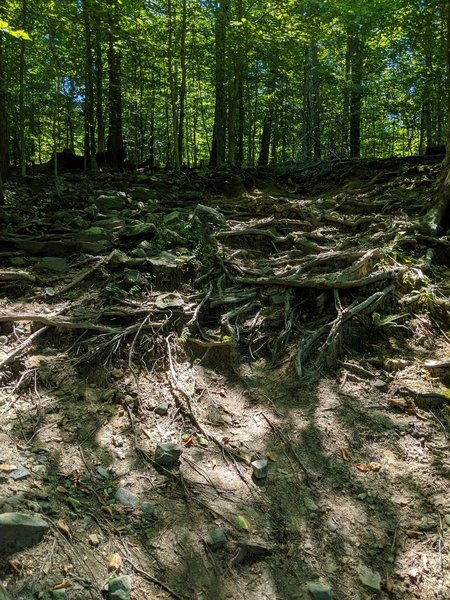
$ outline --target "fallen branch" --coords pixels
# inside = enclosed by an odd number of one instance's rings
[[[37,277],[25,271],[19,270],[10,270],[0,269],[0,281],[24,281],[35,282]]]

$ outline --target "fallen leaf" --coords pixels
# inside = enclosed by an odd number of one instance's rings
[[[205,438],[201,436],[197,436],[197,440],[200,446],[205,447],[207,447],[209,444],[208,440]]]
[[[56,491],[59,493],[66,494],[68,493],[66,488],[63,486],[60,485],[56,487]]]
[[[57,521],[57,527],[60,532],[69,537],[71,535],[69,526],[62,520],[61,519]]]
[[[349,453],[347,449],[343,447],[339,449],[341,454],[341,456],[344,461],[348,461],[349,459]]]
[[[381,470],[382,466],[380,463],[374,462],[370,462],[369,465],[371,471],[377,472]]]
[[[360,463],[358,463],[354,465],[356,469],[357,469],[362,472],[366,473],[370,471],[370,468],[368,464]]]
[[[108,558],[108,568],[109,570],[113,570],[115,571],[120,570],[123,561],[121,555],[117,553],[112,553]]]
[[[276,462],[277,460],[276,456],[272,453],[271,452],[267,452],[266,454],[266,458],[272,462]]]
[[[392,579],[390,575],[388,573],[386,576],[386,589],[388,593],[390,593],[392,592],[394,588],[394,584]]]
[[[251,529],[251,524],[247,517],[240,515],[235,519],[239,528],[248,531]]]
[[[6,463],[2,463],[4,464],[0,464],[0,472],[7,473],[9,473],[17,469],[18,467],[15,465],[8,464]]]
[[[81,507],[81,503],[76,499],[72,497],[69,496],[67,499],[68,504],[70,504],[73,509],[76,510],[80,508]]]
[[[102,510],[108,514],[112,517],[113,515],[113,511],[112,507],[108,505],[102,504],[101,506],[101,510]]]

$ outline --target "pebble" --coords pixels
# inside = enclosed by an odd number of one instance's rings
[[[450,527],[450,514],[446,514],[445,516],[444,514],[444,521],[446,524],[446,525]]]
[[[23,480],[28,478],[31,474],[30,470],[24,467],[20,467],[14,471],[11,472],[10,475],[11,478],[17,481]]]
[[[139,504],[139,500],[137,496],[128,490],[124,488],[119,488],[116,492],[114,497],[117,502],[128,508],[137,508]]]
[[[64,600],[66,597],[66,589],[57,589],[59,590],[54,590],[52,593],[52,600]]]
[[[381,391],[385,391],[387,389],[388,385],[386,381],[381,379],[377,379],[374,383],[374,387]]]
[[[156,407],[154,410],[155,413],[161,416],[164,416],[168,414],[169,408],[169,403],[165,401],[163,401],[157,406]]]
[[[310,594],[314,600],[332,600],[331,588],[329,586],[318,583],[313,582],[308,584],[308,590]]]
[[[331,532],[336,532],[338,528],[335,522],[331,520],[328,520],[326,524],[327,529]]]
[[[108,583],[108,596],[109,600],[129,600],[131,596],[131,580],[130,576],[126,575],[121,576],[111,579]]]
[[[206,544],[210,550],[215,551],[223,547],[226,543],[226,538],[225,531],[221,528],[216,528],[209,531],[205,539]]]
[[[90,545],[95,546],[93,547],[98,547],[100,543],[100,540],[97,534],[94,533],[89,535],[88,538]]]
[[[358,576],[360,580],[365,586],[377,591],[381,590],[381,577],[379,573],[371,570],[366,565],[360,564],[358,568]]]
[[[152,516],[155,515],[156,509],[156,505],[146,501],[143,501],[141,505],[141,509],[143,513],[148,516]]]
[[[267,477],[268,473],[268,461],[265,459],[260,459],[252,462],[251,464],[253,471],[253,476],[257,479],[263,479]]]
[[[357,495],[357,497],[360,501],[364,501],[367,497],[367,493],[361,493]]]
[[[108,479],[110,476],[110,474],[108,470],[101,466],[97,466],[96,469],[96,470],[99,475],[105,479]]]
[[[181,447],[176,444],[172,443],[168,443],[164,444],[158,444],[155,451],[154,458],[156,463],[162,466],[172,466],[177,462],[183,451]]]

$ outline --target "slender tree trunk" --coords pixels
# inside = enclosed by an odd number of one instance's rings
[[[4,51],[5,41],[5,35],[0,31],[0,178],[2,182],[6,180],[9,164],[9,157],[8,146],[9,134],[6,104],[6,88],[5,65],[5,55]],[[3,184],[0,191],[0,201],[3,201]],[[0,16],[3,16],[1,10],[0,8]]]
[[[363,57],[363,44],[360,33],[356,28],[350,36],[349,40],[351,51],[351,81],[350,104],[350,157],[359,157],[361,148],[361,118],[362,96]]]
[[[109,0],[110,4],[109,14],[110,18],[108,59],[109,65],[109,132],[107,146],[112,168],[117,169],[122,166],[124,155],[124,147],[122,127],[122,101],[121,78],[121,60],[118,45],[117,23],[118,19],[117,6],[113,0]]]
[[[97,22],[95,29],[95,76],[96,98],[96,109],[97,131],[97,147],[99,152],[105,151],[105,129],[103,107],[103,62],[101,40],[101,29]]]
[[[213,136],[210,160],[210,165],[214,167],[222,165],[225,161],[226,141],[227,106],[226,97],[226,35],[229,6],[229,0],[224,0],[216,3],[215,32],[215,102],[214,119]]]
[[[264,166],[268,165],[270,152],[270,145],[273,127],[274,110],[275,100],[276,81],[277,73],[272,73],[270,80],[267,87],[267,103],[264,115],[262,128],[260,150],[258,160],[258,166]]]
[[[170,97],[172,124],[173,165],[176,171],[180,171],[181,169],[179,149],[179,134],[178,125],[177,102],[177,84],[174,72],[173,59],[173,33],[174,23],[172,7],[172,0],[168,0],[168,51],[168,73],[169,79]]]
[[[187,0],[183,0],[182,5],[182,16],[181,29],[180,50],[181,78],[180,86],[179,103],[178,135],[178,150],[179,160],[182,165],[183,159],[185,128],[185,116],[186,111],[185,107],[186,101],[187,77],[186,50],[187,18]]]
[[[18,125],[19,131],[19,137],[20,159],[21,175],[23,178],[26,174],[26,157],[25,134],[25,122],[24,105],[25,83],[24,79],[26,67],[25,61],[26,43],[25,39],[21,39],[20,44],[19,84],[19,121]],[[22,0],[22,28],[26,30],[27,4],[27,0]]]
[[[91,0],[83,0],[83,10],[85,34],[85,104],[84,109],[85,115],[85,163],[90,156],[90,167],[93,171],[97,171],[96,154],[95,120],[94,101],[93,62],[93,55],[91,35]]]

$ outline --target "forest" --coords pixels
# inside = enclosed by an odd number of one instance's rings
[[[450,117],[450,0],[0,0],[0,600],[442,600],[450,597],[450,197]]]
[[[282,164],[314,159],[424,154],[427,145],[444,144],[446,128],[446,0],[311,0],[267,2],[184,0],[180,1],[108,0],[5,1],[0,9],[1,40],[0,53],[0,166],[4,178],[8,163],[22,169],[48,161],[54,152],[65,149],[90,157],[110,149],[112,166],[117,166],[119,148],[125,148],[129,163],[175,168],[227,164],[231,165]]]

